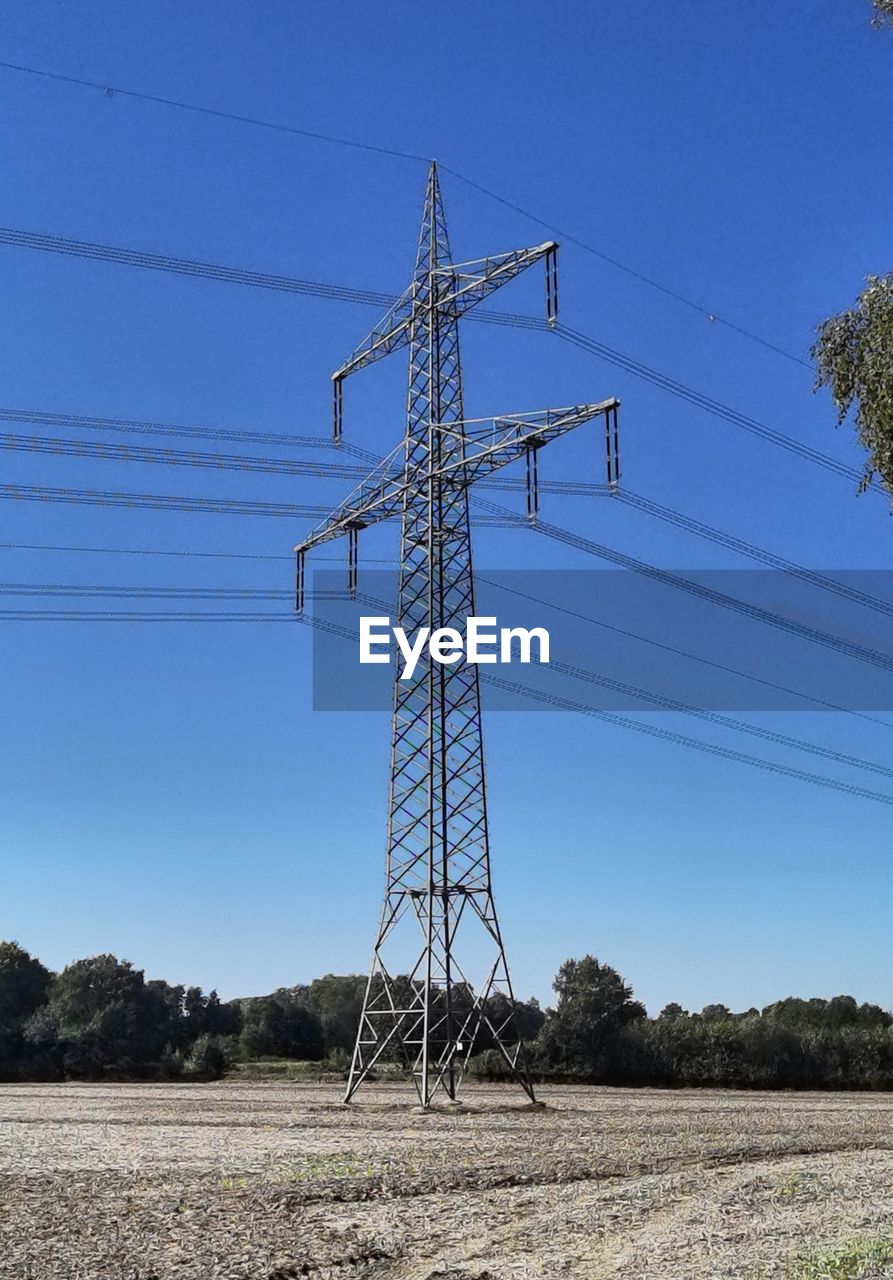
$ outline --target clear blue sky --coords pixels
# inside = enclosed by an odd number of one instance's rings
[[[613,256],[787,349],[805,356],[818,319],[852,300],[864,275],[889,269],[892,179],[883,141],[893,110],[893,36],[871,31],[867,1],[673,5],[653,14],[623,3],[286,4],[172,3],[76,6],[12,0],[0,15],[2,59],[436,158]],[[382,886],[388,718],[310,711],[310,636],[290,624],[0,624],[0,936],[16,938],[52,966],[108,949],[159,975],[240,995],[366,966]],[[497,714],[486,722],[495,883],[518,993],[545,997],[562,959],[590,951],[621,969],[653,1012],[669,999],[746,1007],[788,994],[853,993],[891,1006],[889,810],[567,714]],[[401,288],[410,270],[425,171],[422,164],[330,145],[2,70],[2,225],[386,291]],[[363,307],[187,279],[0,246],[2,405],[193,424],[215,426],[326,433],[331,373],[375,316]],[[470,325],[465,330],[466,407],[473,415],[621,396],[625,482],[632,489],[816,568],[889,568],[891,525],[884,503],[545,334]],[[569,244],[560,262],[564,321],[853,465],[860,459],[808,372]],[[149,512],[1,501],[0,543],[286,553],[306,528],[281,519]],[[3,482],[335,504],[345,484],[3,453]],[[288,586],[289,562],[174,559],[1,550],[2,582]],[[743,569],[747,562],[615,504],[546,498],[545,516],[662,566]],[[465,258],[543,240],[544,230],[447,175],[443,187],[456,255]],[[400,360],[347,386],[347,438],[381,453],[399,438],[405,371]],[[753,716],[797,736],[893,764],[893,729],[830,713]],[[601,568],[598,562],[523,532],[478,532],[480,567]],[[884,791],[892,784],[668,716],[652,721]],[[592,435],[551,445],[542,468],[552,478],[602,478]],[[521,280],[500,298],[513,311],[539,312],[541,280]],[[394,554],[394,530],[370,540],[370,554]]]

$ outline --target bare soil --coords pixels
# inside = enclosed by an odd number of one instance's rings
[[[893,1275],[886,1267],[826,1270],[814,1260],[893,1236],[893,1095],[759,1094],[552,1087],[541,1090],[544,1110],[526,1109],[508,1087],[470,1086],[463,1107],[424,1114],[407,1105],[404,1089],[384,1085],[365,1094],[362,1105],[344,1108],[337,1085],[92,1085],[0,1086],[0,1277],[21,1280],[432,1280],[694,1280]]]

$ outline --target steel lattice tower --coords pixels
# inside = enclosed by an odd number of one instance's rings
[[[518,1084],[534,1099],[492,890],[478,665],[461,661],[449,666],[425,658],[408,680],[395,677],[385,894],[346,1093],[347,1102],[386,1051],[394,1051],[412,1072],[421,1104],[427,1107],[440,1089],[453,1101],[470,1054],[482,1043],[499,1049]],[[414,274],[409,287],[333,378],[335,439],[342,437],[342,383],[349,374],[399,348],[409,348],[408,421],[403,442],[297,550],[297,608],[303,604],[304,552],[345,532],[349,538],[349,587],[356,589],[358,531],[370,523],[399,515],[402,521],[398,622],[410,636],[420,628],[455,627],[462,635],[475,607],[468,491],[474,481],[513,460],[527,459],[528,515],[536,513],[536,450],[550,439],[599,414],[605,421],[610,479],[616,480],[617,401],[486,420],[467,421],[463,414],[458,325],[460,316],[534,262],[546,261],[547,318],[554,324],[557,312],[556,244],[552,243],[457,265],[452,261],[436,166],[430,166]]]

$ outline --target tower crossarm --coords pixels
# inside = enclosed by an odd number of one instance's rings
[[[445,424],[439,429],[452,434],[458,426],[464,432],[465,456],[463,460],[441,469],[441,474],[456,476],[459,483],[468,485],[498,469],[525,456],[528,450],[537,448],[598,416],[608,417],[619,408],[619,399],[610,398],[601,402],[515,415],[503,415],[492,418]]]
[[[406,495],[435,478],[458,487],[467,486],[588,421],[600,416],[610,423],[620,404],[615,397],[600,402],[528,413],[434,424],[434,429],[464,439],[464,455],[430,472],[424,469],[412,470],[409,474],[397,464],[402,445],[382,460],[364,481],[294,550],[301,555],[316,546],[348,533],[396,516],[402,512]]]
[[[379,462],[373,470],[332,513],[313,530],[304,541],[293,548],[296,553],[302,553],[353,530],[397,516],[402,510],[404,497],[408,487],[402,466],[398,460],[403,455],[403,443]]]
[[[558,247],[557,243],[550,241],[532,247],[462,263],[439,266],[433,273],[439,283],[436,305],[448,312],[452,318],[461,316],[525,270],[543,259],[547,259],[547,318],[551,321],[557,320],[557,289],[552,307],[549,295],[555,283],[555,261]]]
[[[557,268],[557,243],[550,241],[536,246],[455,264],[441,264],[427,273],[418,275],[355,349],[346,362],[332,374],[333,394],[333,428],[335,441],[340,441],[342,430],[342,384],[349,375],[409,345],[414,332],[435,310],[450,320],[457,319],[534,264],[545,259],[546,281],[546,318],[554,326],[558,311]]]
[[[414,304],[421,287],[420,282],[415,280],[395,301],[378,323],[374,326],[344,364],[332,374],[332,382],[340,382],[350,374],[367,365],[373,363],[387,355],[408,345],[411,325],[414,314]]]

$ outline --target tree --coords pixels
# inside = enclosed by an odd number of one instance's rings
[[[889,494],[893,495],[893,273],[883,277],[870,277],[853,307],[824,321],[818,328],[818,338],[812,349],[817,371],[816,387],[829,387],[841,423],[853,409],[855,428],[860,442],[867,452],[862,489],[878,474]]]
[[[241,1019],[240,1007],[236,1002],[224,1004],[220,1000],[216,990],[212,990],[206,997],[200,987],[189,987],[185,993],[183,1004],[187,1022],[187,1037],[193,1040],[203,1033],[226,1036],[239,1034]]]
[[[563,963],[553,983],[558,1000],[556,1009],[549,1012],[539,1040],[540,1050],[549,1062],[571,1072],[593,1075],[606,1069],[611,1047],[621,1029],[647,1016],[644,1007],[633,999],[633,990],[616,970],[588,955],[579,960],[569,959]]]
[[[893,274],[867,277],[866,286],[852,308],[826,319],[818,328],[818,336],[811,352],[817,371],[816,388],[829,387],[841,424],[853,408],[857,437],[868,454],[860,492],[864,491],[876,474],[893,497]],[[873,0],[873,25],[879,28],[888,25],[893,29],[893,0]]]
[[[705,1005],[701,1012],[700,1017],[706,1021],[723,1021],[728,1020],[732,1017],[730,1009],[723,1004],[719,1003]]]
[[[43,965],[15,942],[0,942],[0,1078],[15,1078],[19,1071],[20,1062],[28,1047],[23,1036],[23,1027],[34,1013],[44,1002],[51,975]]]
[[[305,1060],[320,1060],[324,1054],[323,1029],[319,1016],[302,1001],[294,992],[283,990],[268,996],[243,1001],[240,1048],[243,1055],[250,1058],[273,1056]]]
[[[14,942],[0,942],[0,1032],[17,1030],[28,1017],[44,1002],[51,979],[51,974],[39,961]]]
[[[63,970],[55,979],[50,992],[50,1007],[58,1021],[60,1037],[67,1043],[66,1062],[75,1073],[96,1074],[109,1066],[126,1070],[133,1066],[143,1067],[158,1062],[167,1045],[177,1042],[182,1014],[182,987],[171,987],[165,982],[145,983],[144,972],[108,953],[74,962]]]
[[[296,988],[296,993],[303,994],[307,1004],[321,1019],[326,1052],[339,1047],[352,1053],[362,1011],[363,999],[367,978],[363,975],[338,975],[329,974],[313,981],[305,988]]]
[[[186,1065],[191,1073],[207,1078],[218,1079],[223,1075],[228,1059],[226,1044],[222,1037],[207,1033],[201,1033],[194,1043]]]
[[[490,994],[483,1004],[483,1011],[486,1019],[478,1027],[473,1050],[476,1055],[496,1047],[491,1027],[498,1029],[508,1025],[512,1015],[521,1041],[534,1041],[545,1023],[545,1016],[535,997],[524,1003],[515,999],[512,1003],[504,992]],[[474,991],[468,986],[466,995],[465,984],[457,984],[454,990],[453,1011],[457,1026],[463,1026],[474,1005]]]
[[[103,954],[74,962],[66,967],[57,977],[53,985],[51,1001],[63,1035],[76,1035],[85,1030],[113,1006],[133,1006],[144,987],[144,973],[134,969],[129,961],[118,961],[114,955]]]
[[[137,998],[141,1012],[139,1020],[140,1026],[141,1051],[147,1058],[160,1058],[165,1050],[183,1047],[190,1038],[188,1024],[184,1016],[184,986],[178,985],[174,986],[163,980],[147,981]]]
[[[515,1015],[517,1019],[518,1030],[522,1040],[533,1040],[541,1030],[545,1022],[545,1016],[536,998],[531,998],[526,1001],[515,1001]]]
[[[661,1011],[659,1015],[660,1019],[672,1020],[686,1018],[690,1016],[688,1012],[678,1002],[669,1002]]]

